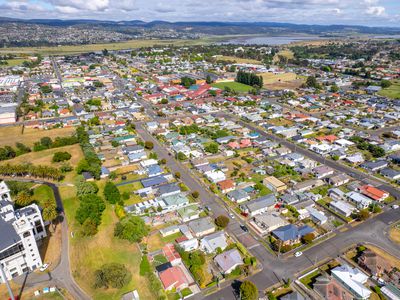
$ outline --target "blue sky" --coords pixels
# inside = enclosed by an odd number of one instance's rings
[[[157,20],[178,21],[257,21],[286,22],[308,24],[355,24],[373,26],[391,26],[400,27],[400,0],[395,0],[0,0],[0,16],[20,18],[50,18],[73,19],[77,18],[111,20],[132,20],[137,19],[147,21]]]

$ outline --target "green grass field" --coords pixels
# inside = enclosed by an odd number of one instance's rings
[[[25,60],[26,59],[17,58],[15,59],[8,59],[7,62],[9,64],[5,65],[0,65],[0,68],[12,67],[14,66],[21,65]]]
[[[216,83],[212,84],[213,87],[218,88],[223,90],[226,87],[228,87],[233,90],[237,92],[248,92],[254,88],[251,86],[236,82],[219,82],[221,83]]]
[[[75,214],[79,204],[79,200],[74,196],[76,188],[72,187],[61,186],[60,191],[68,221],[70,231],[75,233],[73,238],[70,236],[70,253],[75,254],[71,256],[71,268],[73,276],[79,285],[89,294],[92,299],[121,299],[122,294],[132,290],[137,289],[140,295],[141,299],[152,299],[153,295],[149,289],[149,285],[146,278],[139,275],[139,268],[141,257],[140,251],[136,244],[132,244],[126,241],[118,239],[113,236],[114,227],[118,220],[116,216],[112,205],[107,205],[106,209],[103,214],[101,225],[98,227],[99,231],[94,237],[80,237],[77,233],[79,226],[75,220]],[[94,275],[95,271],[104,264],[111,262],[122,263],[132,272],[132,281],[121,289],[93,289]],[[98,184],[100,188],[99,195],[103,194],[103,187],[105,182],[99,180]]]
[[[379,93],[379,95],[394,99],[400,99],[400,81],[398,80],[396,81],[392,81],[392,85],[388,88],[382,89]]]
[[[20,47],[4,48],[0,49],[0,53],[15,54],[39,53],[45,55],[61,55],[100,51],[104,49],[113,50],[132,49],[144,47],[149,47],[157,45],[169,45],[182,46],[201,45],[210,44],[230,38],[236,37],[236,34],[231,36],[210,36],[192,40],[172,39],[160,40],[162,39],[148,40],[133,40],[116,43],[106,43],[82,45],[66,46],[37,47]]]

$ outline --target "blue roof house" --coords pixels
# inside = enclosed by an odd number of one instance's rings
[[[280,240],[285,244],[294,244],[299,242],[302,237],[309,233],[314,233],[315,229],[306,225],[298,227],[292,224],[287,224],[289,225],[282,226],[272,231],[272,235],[276,238]]]

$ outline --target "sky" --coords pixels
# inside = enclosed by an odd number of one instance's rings
[[[74,19],[123,20],[136,20],[151,21],[155,20],[174,21],[239,21],[254,22],[258,21],[271,22],[286,22],[300,24],[334,24],[400,27],[400,0],[0,0],[0,16],[6,17],[30,19],[34,18],[57,19]]]

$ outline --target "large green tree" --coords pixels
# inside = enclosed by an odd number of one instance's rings
[[[243,300],[254,300],[258,299],[258,290],[256,286],[253,282],[246,280],[247,281],[243,281],[240,286],[240,299]]]
[[[116,224],[114,231],[115,236],[121,239],[125,239],[131,242],[141,242],[142,238],[148,235],[149,231],[149,227],[145,223],[143,219],[137,216],[129,216],[126,217]]]

